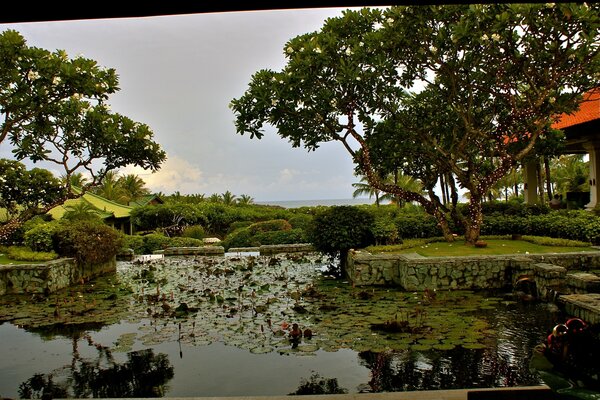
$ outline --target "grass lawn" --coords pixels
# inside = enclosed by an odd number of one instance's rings
[[[458,240],[453,243],[443,242],[435,242],[408,248],[400,249],[394,249],[393,246],[386,246],[385,253],[416,253],[428,257],[444,257],[480,255],[524,254],[531,253],[550,253],[573,252],[598,251],[590,247],[552,246],[546,246],[537,244],[522,240],[498,239],[485,240],[487,247],[482,248],[466,245],[464,241]],[[371,249],[376,252],[376,248]]]
[[[27,261],[18,261],[10,259],[4,254],[1,254],[0,252],[0,265],[19,264],[32,264],[35,262]]]

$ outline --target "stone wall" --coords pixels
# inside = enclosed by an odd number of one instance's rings
[[[541,264],[558,266],[566,270],[587,270],[600,267],[600,252],[576,253],[488,256],[453,257],[449,258],[423,257],[416,254],[372,254],[367,252],[351,251],[348,257],[346,269],[347,276],[356,286],[379,285],[400,287],[409,291],[421,291],[427,289],[496,289],[511,286],[521,277],[539,275],[541,279],[552,280],[551,274],[546,277],[542,271]],[[556,282],[544,281],[540,284],[551,287]]]
[[[79,266],[73,258],[55,260],[40,264],[27,264],[5,265],[0,265],[0,295],[9,294],[38,293],[51,293],[79,282],[83,279],[89,279],[107,273],[116,272],[116,260],[114,259],[104,264]]]

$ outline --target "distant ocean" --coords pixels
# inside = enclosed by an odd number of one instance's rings
[[[351,205],[374,204],[375,200],[374,198],[370,199],[366,198],[355,198],[351,199],[329,199],[307,200],[297,200],[275,201],[255,201],[255,204],[270,205],[275,205],[280,206],[286,208],[294,208],[305,207],[318,206]]]

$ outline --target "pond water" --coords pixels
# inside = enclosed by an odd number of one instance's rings
[[[78,285],[45,298],[36,296],[5,296],[0,299],[0,397],[40,397],[45,390],[57,397],[113,397],[286,395],[293,393],[349,393],[533,385],[541,383],[540,378],[527,367],[533,350],[564,317],[553,305],[518,303],[498,293],[459,291],[409,293],[390,288],[355,288],[349,283],[323,277],[327,261],[316,254],[297,256],[252,256],[205,257],[173,257],[136,263],[119,261],[117,273]],[[289,336],[293,324],[310,335],[294,339]]]

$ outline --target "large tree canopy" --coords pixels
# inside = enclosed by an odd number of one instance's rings
[[[71,176],[86,171],[92,177],[87,183],[89,187],[98,184],[107,173],[128,165],[134,165],[154,171],[159,169],[167,155],[154,140],[152,131],[148,125],[134,121],[127,117],[111,111],[107,101],[110,95],[118,90],[118,78],[114,69],[101,68],[97,62],[80,56],[70,59],[64,51],[51,52],[43,49],[28,46],[22,36],[14,30],[8,30],[0,34],[0,146],[10,144],[13,154],[18,161],[27,159],[31,161],[53,163],[63,170],[67,195],[74,196],[70,189]],[[23,215],[0,228],[0,238],[5,237],[22,222]]]
[[[357,168],[374,188],[417,202],[437,218],[447,237],[452,238],[448,222],[451,217],[464,230],[468,241],[474,242],[479,235],[481,220],[481,201],[490,188],[518,162],[538,151],[536,144],[550,139],[556,143],[556,134],[548,129],[556,116],[576,109],[583,93],[597,86],[600,79],[600,16],[598,4],[501,4],[405,6],[344,12],[341,17],[328,19],[321,30],[291,39],[283,48],[288,62],[281,71],[261,70],[255,73],[246,92],[231,103],[238,133],[262,138],[264,125],[271,125],[294,146],[315,150],[322,142],[339,141],[352,156]],[[468,191],[470,201],[467,215],[462,215],[457,208],[444,206],[433,190],[440,176],[449,178],[456,204],[458,186]],[[427,196],[384,182],[380,177],[397,170],[422,182]]]

